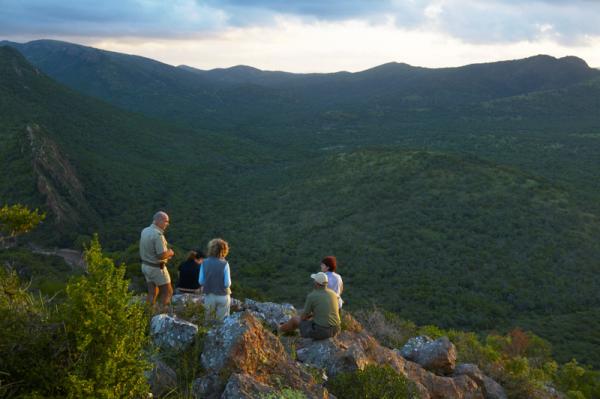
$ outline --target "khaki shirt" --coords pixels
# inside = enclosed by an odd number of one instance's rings
[[[142,230],[140,240],[140,257],[143,264],[147,264],[151,266],[158,266],[158,264],[166,262],[165,260],[162,260],[157,256],[168,251],[167,242],[163,235],[164,231],[152,223],[151,225]]]
[[[337,294],[327,287],[323,289],[315,289],[307,296],[305,305],[303,311],[303,316],[312,316],[314,323],[322,327],[339,326],[341,322],[339,314],[339,308]]]

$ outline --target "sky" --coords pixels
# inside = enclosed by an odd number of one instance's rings
[[[267,70],[280,70],[292,72],[310,72],[359,71],[392,61],[427,67],[443,67],[521,58],[541,54],[558,57],[573,55],[584,59],[591,67],[600,67],[600,0],[274,0],[0,0],[0,40],[23,42],[39,39],[63,40],[109,50],[144,56],[174,65],[184,64],[202,69],[247,65]]]

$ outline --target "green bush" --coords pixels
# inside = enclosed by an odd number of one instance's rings
[[[266,394],[260,395],[260,399],[307,399],[306,395],[301,391],[290,389],[292,388],[285,388],[275,393]]]
[[[150,365],[144,360],[143,349],[147,344],[147,318],[143,306],[132,301],[132,295],[128,290],[128,281],[124,279],[125,266],[116,267],[111,259],[103,256],[96,236],[85,253],[89,275],[73,279],[67,287],[68,299],[63,308],[65,328],[71,344],[71,356],[72,366],[68,374],[67,397],[72,398],[94,397],[102,398],[141,397],[149,391],[143,373]]]
[[[389,366],[383,366],[369,365],[362,370],[351,373],[342,373],[331,379],[327,386],[330,391],[338,398],[351,399],[389,399],[418,398],[418,397],[408,380]]]
[[[65,369],[67,363],[66,338],[61,323],[52,323],[53,308],[49,307],[42,297],[33,296],[22,284],[14,271],[0,267],[0,328],[2,335],[0,342],[0,397],[7,398],[28,396],[49,398],[62,396],[61,382],[66,378]]]
[[[572,360],[561,366],[555,375],[555,381],[557,385],[562,391],[566,392],[569,399],[590,398],[600,398],[600,372],[592,370],[579,364],[576,360]]]

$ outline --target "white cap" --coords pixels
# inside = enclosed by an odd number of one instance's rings
[[[316,283],[322,285],[326,285],[328,282],[328,278],[326,274],[322,272],[318,272],[320,273],[312,274],[311,273],[311,278],[315,280]]]

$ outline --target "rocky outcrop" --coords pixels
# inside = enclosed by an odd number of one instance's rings
[[[226,390],[226,385],[231,382],[232,386],[250,387],[254,388],[266,386],[271,387],[288,387],[292,389],[302,391],[307,398],[328,398],[327,391],[317,383],[312,376],[304,371],[286,353],[279,339],[269,331],[254,317],[250,311],[243,311],[226,318],[222,325],[212,329],[208,332],[204,341],[204,350],[201,356],[201,363],[204,369],[208,371],[207,375],[195,382],[194,389],[196,396],[200,398],[218,398]],[[252,376],[252,382],[243,376],[229,381],[234,374]],[[230,387],[230,392],[235,388]]]
[[[477,385],[475,381],[464,375],[453,377],[439,376],[425,369],[416,363],[408,361],[406,361],[403,373],[408,379],[416,383],[420,390],[423,399],[485,399],[482,388]],[[425,394],[422,389],[426,392]]]
[[[55,218],[56,224],[61,227],[78,223],[84,217],[96,217],[95,213],[85,198],[85,190],[73,166],[62,152],[59,145],[37,124],[28,124],[26,128],[24,141],[21,151],[31,153],[33,171],[37,181],[37,188],[46,200],[46,204]]]
[[[250,299],[246,299],[243,304],[242,308],[249,310],[253,313],[253,315],[259,319],[264,321],[270,328],[274,330],[278,328],[279,324],[287,322],[292,316],[296,315],[296,310],[293,305],[285,303],[283,304],[279,304],[271,302],[258,302]]]
[[[184,320],[165,314],[159,314],[152,318],[150,327],[151,331],[151,336],[155,345],[161,349],[179,352],[184,350],[192,344],[198,332],[198,326]]]
[[[175,306],[181,306],[193,304],[194,305],[199,305],[204,303],[204,295],[199,295],[184,293],[186,294],[177,294],[173,295],[171,299],[171,303]]]
[[[246,300],[239,307],[245,310],[234,313],[208,331],[204,339],[202,353],[199,360],[206,373],[193,383],[193,395],[198,398],[253,398],[276,397],[286,390],[300,393],[308,398],[333,398],[321,384],[342,373],[359,371],[370,365],[387,365],[412,382],[415,390],[422,399],[505,399],[506,395],[501,386],[480,371],[475,365],[463,364],[456,367],[456,349],[447,338],[432,340],[426,337],[416,337],[399,351],[384,347],[354,320],[349,314],[345,314],[345,329],[334,338],[316,341],[297,337],[277,337],[271,332],[272,328],[296,312],[292,306]],[[170,347],[183,347],[190,344],[196,334],[174,333],[167,339],[164,333],[155,333],[153,328],[153,336],[157,344]],[[153,318],[153,325],[160,325],[169,330],[187,331],[190,324],[163,314]],[[175,304],[194,303],[201,301],[200,297],[183,295],[174,299]],[[181,340],[183,345],[174,345],[173,340]]]
[[[146,375],[151,391],[154,397],[160,397],[175,389],[177,386],[177,376],[174,370],[172,369],[163,362],[157,359],[153,364],[153,368]]]
[[[304,339],[298,342],[297,356],[300,361],[325,369],[330,379],[341,372],[351,372],[364,369],[367,365],[389,365],[399,373],[405,376],[414,383],[417,391],[422,399],[485,399],[483,391],[479,385],[466,375],[451,377],[440,376],[428,371],[418,364],[407,360],[391,349],[383,347],[372,337],[363,331],[359,332],[344,331],[335,338],[321,341],[315,341]]]
[[[271,395],[275,395],[277,391],[276,389],[267,385],[260,383],[250,376],[245,374],[241,374],[233,373],[228,381],[224,391],[220,398],[223,399],[262,399],[266,396]]]
[[[508,399],[505,392],[501,385],[489,377],[483,374],[477,365],[473,364],[459,364],[454,371],[454,375],[466,375],[476,382],[482,389],[486,399]]]
[[[452,374],[455,368],[457,355],[455,346],[450,341],[447,337],[443,337],[436,340],[432,340],[424,335],[419,337],[411,338],[399,353],[406,359],[416,362],[426,369],[437,374],[446,375]]]

